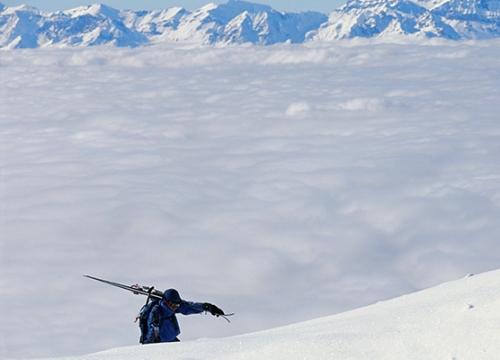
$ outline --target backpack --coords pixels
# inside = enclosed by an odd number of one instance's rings
[[[139,341],[142,345],[145,343],[149,330],[148,326],[148,322],[149,316],[151,312],[155,307],[159,306],[159,299],[155,299],[150,302],[146,303],[141,309],[139,314],[137,318],[139,321],[139,326],[141,334]],[[163,322],[163,319],[160,319],[160,328]]]

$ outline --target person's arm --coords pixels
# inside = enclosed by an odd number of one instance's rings
[[[196,302],[182,301],[182,302],[178,310],[178,312],[184,315],[198,314],[204,312],[210,312],[212,315],[217,316],[224,315],[223,311],[215,305],[208,303],[200,303]]]

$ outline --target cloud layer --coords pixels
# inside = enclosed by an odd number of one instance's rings
[[[136,343],[139,334],[133,319],[145,299],[82,278],[85,273],[129,284],[137,282],[162,288],[176,287],[185,299],[214,302],[225,310],[237,313],[231,324],[211,317],[181,317],[182,340],[243,333],[333,314],[465,276],[499,267],[500,149],[498,61],[499,41],[477,43],[426,45],[396,45],[352,42],[329,45],[215,48],[153,47],[132,50],[109,48],[27,50],[1,53],[1,263],[2,357],[18,358],[73,355]]]

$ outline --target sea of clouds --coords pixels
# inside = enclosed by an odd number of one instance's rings
[[[0,56],[0,137],[1,175],[0,358],[21,358],[75,355],[138,343],[139,330],[132,321],[145,299],[82,277],[88,274],[128,284],[154,285],[162,290],[175,286],[187,300],[212,302],[229,312],[235,312],[231,324],[210,316],[181,317],[182,340],[236,335],[330,315],[476,273],[500,268],[500,77],[498,65],[500,40],[477,42],[438,42],[423,44],[392,44],[362,41],[301,45],[210,47],[171,45],[124,49],[106,47],[1,51]]]

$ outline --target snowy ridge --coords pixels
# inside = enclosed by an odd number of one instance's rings
[[[307,41],[329,41],[338,39],[358,37],[382,37],[405,36],[431,38],[438,37],[454,40],[497,38],[500,34],[500,0],[450,0],[446,1],[372,0],[351,0],[328,16],[317,12],[291,13],[279,12],[268,6],[235,0],[230,0],[225,5],[208,4],[193,12],[179,7],[152,11],[122,11],[100,4],[51,13],[45,13],[33,7],[23,6],[7,8],[0,3],[0,48],[31,48],[51,46],[85,46],[106,44],[134,47],[149,43],[180,41],[189,41],[201,44],[231,44],[250,43],[264,45],[287,42],[300,43]]]
[[[160,359],[262,359],[275,360],[314,359],[337,360],[382,359],[386,360],[458,359],[497,360],[500,353],[500,333],[497,328],[500,318],[500,303],[498,293],[500,286],[500,270],[474,276],[470,275],[463,279],[345,313],[275,329],[230,338],[206,339],[190,342],[118,348],[86,356],[66,358],[76,360],[109,360],[146,358],[151,360]]]
[[[125,26],[121,20],[121,12],[104,5],[97,4],[84,7],[80,7],[66,11],[51,13],[46,13],[25,5],[17,7],[5,8],[0,15],[0,46],[8,48],[29,48],[44,47],[53,45],[72,46],[80,45],[85,46],[108,44],[119,46],[136,46],[147,42],[147,38],[139,32]]]
[[[222,5],[209,4],[193,12],[180,8],[176,8],[155,12],[152,17],[150,12],[136,13],[130,13],[126,23],[132,27],[138,29],[152,41],[178,41],[193,40],[204,44],[227,43],[242,43],[247,42],[265,45],[288,41],[295,43],[303,42],[308,31],[315,29],[326,20],[326,15],[313,12],[298,14],[279,13],[268,6],[232,0]]]
[[[498,37],[500,33],[500,16],[498,0],[451,0],[442,2],[436,1],[378,0],[350,0],[341,8],[331,13],[328,22],[322,25],[318,31],[310,38],[314,40],[332,40],[356,37],[385,37],[399,35],[428,38],[439,37],[453,40],[466,39],[486,39]]]
[[[61,46],[74,45],[94,45],[109,44],[134,47],[142,44],[166,41],[193,41],[203,44],[228,43],[250,43],[266,45],[288,41],[294,43],[303,42],[308,32],[316,29],[327,20],[327,15],[315,12],[309,12],[297,14],[277,12],[268,6],[241,1],[231,0],[227,3],[221,5],[209,4],[195,11],[190,11],[177,7],[164,10],[149,11],[121,11],[99,4],[53,13],[45,13],[31,7],[23,6],[3,9],[0,15],[0,47],[13,48],[31,48],[55,45]]]

